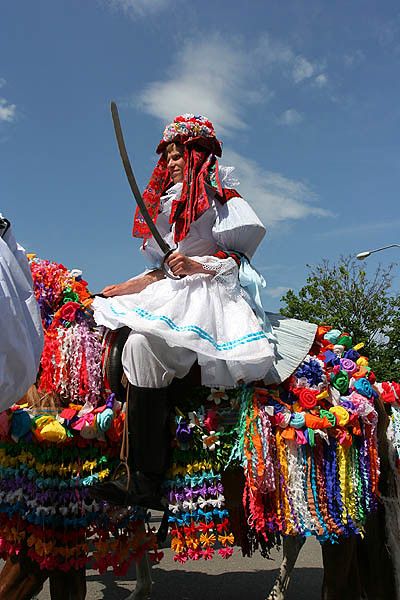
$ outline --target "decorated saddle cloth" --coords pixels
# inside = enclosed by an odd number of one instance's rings
[[[108,298],[96,298],[93,304],[95,321],[113,330],[125,325],[136,332],[160,337],[169,345],[194,351],[202,370],[202,384],[209,386],[235,387],[238,381],[250,382],[262,379],[271,373],[269,382],[285,379],[303,359],[311,346],[315,333],[315,326],[297,321],[275,319],[273,327],[264,315],[258,315],[249,290],[251,286],[247,275],[248,288],[241,287],[237,263],[231,258],[221,259],[213,255],[220,249],[236,251],[244,255],[243,262],[248,271],[255,272],[248,263],[265,233],[265,229],[249,205],[241,197],[234,197],[223,206],[211,197],[209,209],[191,225],[189,233],[178,245],[178,250],[203,264],[206,269],[216,271],[215,275],[197,274],[178,280],[167,278],[152,284],[140,293]],[[173,234],[169,222],[172,201],[180,194],[182,184],[175,184],[162,199],[162,208],[156,224],[167,243],[173,246]],[[162,255],[154,241],[150,239],[144,245],[142,250],[150,268],[160,268]]]

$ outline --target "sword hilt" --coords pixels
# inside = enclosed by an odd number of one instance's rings
[[[165,261],[172,253],[176,251],[176,248],[171,248],[164,256],[162,261],[161,268],[164,272],[166,276],[170,278],[175,280],[179,280],[185,277],[185,275],[181,275],[175,276],[172,272],[170,268],[168,266]]]

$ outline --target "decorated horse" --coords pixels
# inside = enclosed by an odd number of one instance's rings
[[[320,327],[313,347],[292,376],[281,386],[246,385],[233,390],[201,388],[194,369],[183,381],[176,380],[170,390],[172,451],[170,467],[163,488],[168,504],[163,523],[168,521],[176,563],[212,559],[215,554],[228,560],[237,545],[248,557],[258,548],[264,556],[283,540],[284,557],[279,578],[268,598],[283,599],[298,552],[307,536],[314,535],[322,542],[325,569],[324,598],[357,598],[368,584],[359,581],[356,564],[361,553],[372,556],[371,547],[377,547],[377,528],[384,503],[389,520],[389,542],[398,575],[399,488],[397,471],[400,448],[399,388],[395,383],[376,385],[367,360],[348,334]],[[31,257],[35,294],[39,303],[45,332],[45,343],[37,385],[21,402],[0,415],[0,551],[6,562],[0,581],[0,600],[20,600],[34,596],[49,576],[52,598],[71,600],[86,597],[85,570],[88,565],[102,573],[111,566],[116,574],[125,574],[132,560],[137,563],[137,586],[130,600],[150,598],[151,576],[148,559],[160,560],[156,534],[150,528],[145,511],[134,507],[123,509],[91,499],[90,487],[118,471],[125,422],[123,377],[119,358],[127,331],[112,333],[95,326],[90,309],[90,295],[81,274],[57,264]],[[395,598],[389,559],[385,560],[387,573],[379,574],[386,595],[370,594],[368,598]],[[359,548],[361,534],[372,537],[367,549]],[[386,438],[387,418],[383,403],[389,408],[390,420]],[[337,565],[343,565],[342,578],[335,577]]]

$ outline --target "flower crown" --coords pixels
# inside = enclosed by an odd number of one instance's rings
[[[201,115],[196,115],[189,113],[185,113],[185,114],[175,117],[174,121],[166,127],[163,133],[163,142],[170,142],[178,136],[183,136],[191,138],[196,137],[215,137],[215,131],[212,123],[205,117]]]
[[[185,114],[175,117],[174,121],[166,126],[161,140],[157,148],[157,153],[162,153],[168,144],[174,141],[178,141],[184,144],[188,142],[197,141],[201,143],[217,156],[221,156],[222,152],[221,144],[216,137],[215,130],[212,122],[202,115],[195,115],[191,113],[185,113]]]

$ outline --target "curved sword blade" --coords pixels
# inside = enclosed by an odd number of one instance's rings
[[[126,148],[123,135],[116,103],[112,100],[111,105],[111,111],[115,134],[119,151],[127,178],[131,189],[141,213],[156,242],[164,254],[170,252],[171,248],[164,240],[159,232],[150,215],[144,202],[137,184],[130,162]]]

